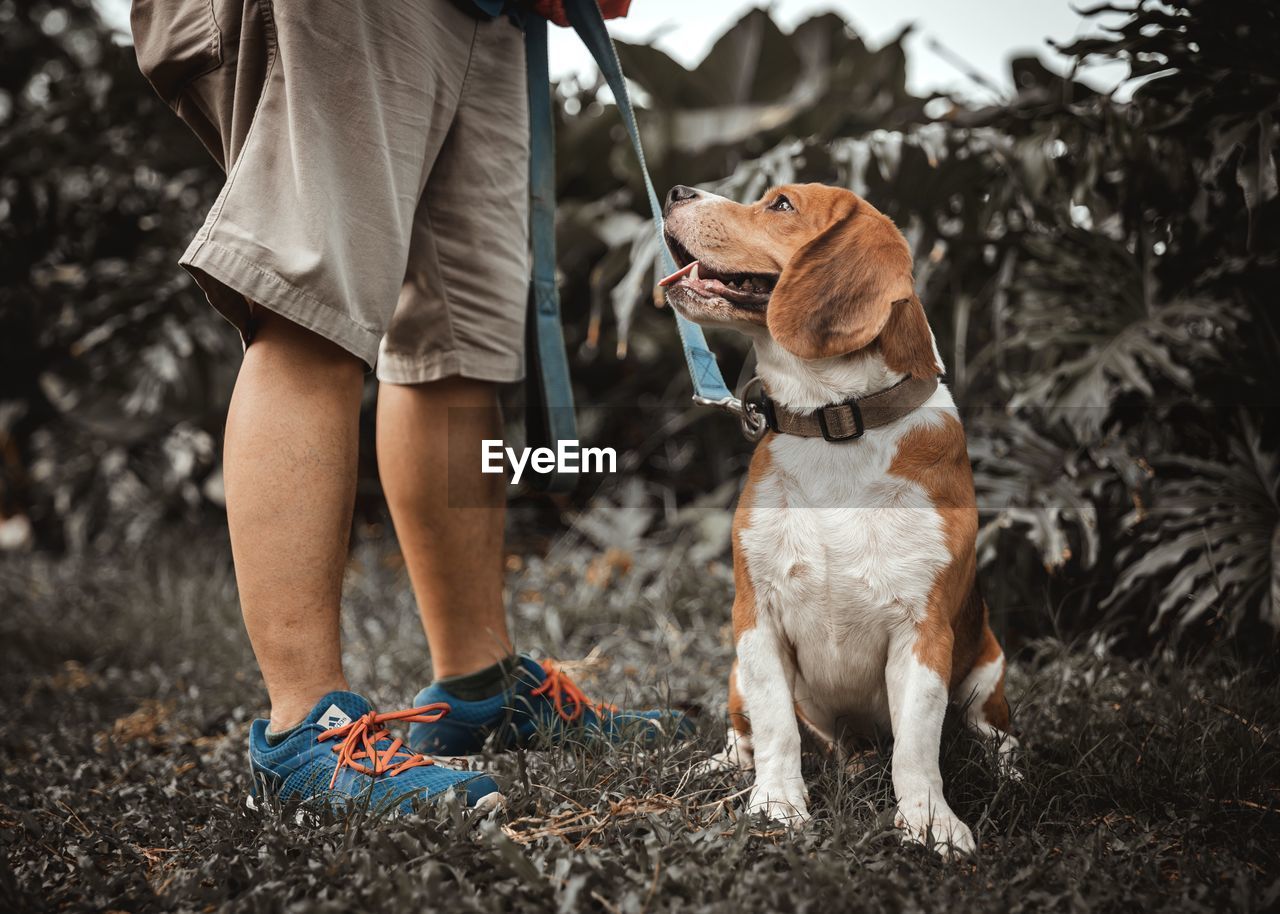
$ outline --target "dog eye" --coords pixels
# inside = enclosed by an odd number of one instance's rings
[[[767,208],[772,211],[787,212],[794,212],[795,208],[789,199],[784,195],[780,195],[771,202]]]

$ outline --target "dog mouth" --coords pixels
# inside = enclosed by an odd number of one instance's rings
[[[750,272],[732,272],[713,268],[692,255],[690,251],[668,232],[664,238],[679,269],[660,281],[659,286],[667,288],[678,286],[701,298],[707,299],[718,298],[744,310],[763,311],[778,280],[778,274]]]

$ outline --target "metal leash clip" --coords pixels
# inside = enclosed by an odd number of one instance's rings
[[[759,378],[753,376],[739,389],[739,396],[731,396],[715,399],[694,395],[692,399],[696,405],[710,406],[732,414],[738,419],[741,430],[746,440],[754,443],[760,441],[767,430],[767,423],[764,415],[760,413],[755,403],[745,396],[753,384],[759,382]]]

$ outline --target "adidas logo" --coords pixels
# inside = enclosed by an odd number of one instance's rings
[[[351,718],[340,708],[335,704],[331,704],[317,722],[326,729],[331,729],[343,726],[351,723]]]

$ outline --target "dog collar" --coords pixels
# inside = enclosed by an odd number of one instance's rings
[[[777,433],[814,438],[820,437],[830,442],[837,443],[858,439],[869,429],[886,425],[903,417],[923,405],[935,392],[939,383],[937,377],[918,378],[909,376],[893,386],[861,398],[855,398],[807,411],[796,411],[778,405],[762,390],[758,397],[747,401],[748,407],[762,417],[767,428]]]

